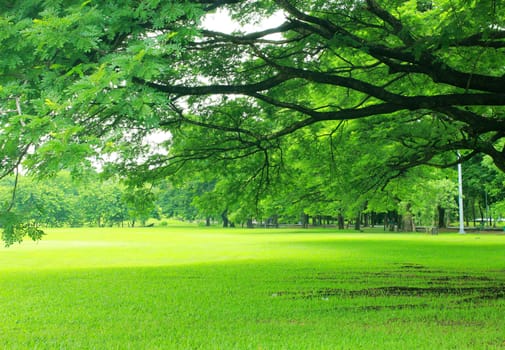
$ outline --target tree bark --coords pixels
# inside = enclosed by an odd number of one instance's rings
[[[360,210],[357,214],[356,219],[355,226],[355,230],[361,230],[361,212]]]
[[[402,217],[401,224],[402,222],[402,231],[407,232],[415,232],[415,226],[414,219],[413,215],[411,211],[411,207],[410,203],[408,203],[406,208],[406,212]]]
[[[364,227],[369,227],[370,225],[370,214],[368,213],[367,212],[364,216]]]
[[[309,215],[305,213],[302,212],[301,217],[301,224],[303,228],[308,228],[309,220]]]
[[[472,208],[471,208],[473,220],[474,226],[475,227],[477,226],[476,219],[476,215],[475,202],[475,198],[473,198],[472,201]]]
[[[340,211],[337,218],[338,224],[338,229],[344,229],[345,227],[344,217]]]
[[[446,211],[444,207],[439,206],[437,207],[438,215],[438,227],[440,228],[444,228],[447,226],[446,223],[446,214],[445,216]]]
[[[229,226],[229,220],[227,214],[228,210],[226,209],[221,215],[221,216],[223,223],[223,228],[228,228]]]
[[[409,212],[402,216],[402,230],[406,232],[414,232],[415,230],[415,226],[413,218],[413,215]]]

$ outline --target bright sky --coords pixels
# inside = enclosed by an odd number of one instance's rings
[[[202,23],[203,27],[209,30],[222,32],[230,35],[232,32],[240,29],[248,33],[276,27],[285,22],[285,15],[281,12],[276,12],[273,16],[266,18],[259,23],[249,24],[242,26],[235,21],[233,21],[225,10],[219,9],[215,13],[206,15]]]

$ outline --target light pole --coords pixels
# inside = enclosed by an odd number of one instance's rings
[[[490,219],[489,210],[487,194],[487,191],[485,191],[485,214],[486,216],[485,220],[482,220],[484,226],[485,221],[486,222],[488,222],[488,224],[490,227],[492,223]]]
[[[458,178],[459,206],[459,233],[461,234],[465,234],[464,225],[463,199],[462,180],[462,172],[461,157],[458,151]]]

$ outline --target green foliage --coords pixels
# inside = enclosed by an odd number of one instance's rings
[[[21,243],[26,236],[30,237],[33,241],[40,240],[44,234],[45,235],[44,231],[40,229],[37,223],[33,222],[26,222],[26,218],[22,216],[15,214],[11,212],[2,212],[0,215],[0,228],[2,228],[2,239],[4,242],[6,247],[10,246],[15,243]]]
[[[73,178],[69,172],[62,172],[50,178],[36,179],[26,176],[20,176],[17,183],[11,178],[6,178],[0,181],[0,201],[2,205],[2,220],[0,224],[6,243],[10,245],[15,242],[20,242],[25,235],[35,239],[39,239],[41,232],[37,231],[39,226],[51,227],[70,226],[74,227],[89,225],[97,227],[106,226],[121,225],[129,221],[130,226],[137,218],[144,223],[150,217],[156,216],[154,198],[152,193],[139,190],[131,191],[121,184],[118,180],[110,179],[106,181],[100,179],[98,174],[91,172],[81,174],[79,179]],[[16,185],[14,197],[12,192],[14,185]]]
[[[127,205],[129,217],[133,219],[133,223],[138,218],[144,226],[148,218],[150,218],[155,208],[155,195],[151,189],[143,188],[137,188],[135,189],[127,188],[123,195],[123,199]]]
[[[179,183],[175,185],[172,184],[167,181],[163,181],[157,187],[158,194],[157,196],[156,203],[160,208],[162,214],[167,217],[176,218],[186,220],[195,220],[196,218],[205,216],[206,212],[202,209],[199,216],[198,208],[194,207],[200,196],[212,189],[212,186],[208,184],[188,181],[187,183],[183,184]]]

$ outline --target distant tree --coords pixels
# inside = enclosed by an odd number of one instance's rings
[[[175,185],[167,181],[163,181],[157,185],[158,195],[155,204],[161,208],[161,212],[164,216],[182,219],[185,220],[194,220],[198,218],[199,214],[194,202],[195,198],[202,194],[206,186],[204,183],[200,183],[193,181],[186,183],[181,183],[179,182]]]
[[[155,196],[151,189],[143,188],[138,189],[126,189],[123,195],[123,200],[126,202],[127,210],[132,227],[135,226],[136,222],[140,221],[142,226],[145,226],[148,219],[150,218],[155,207]]]

